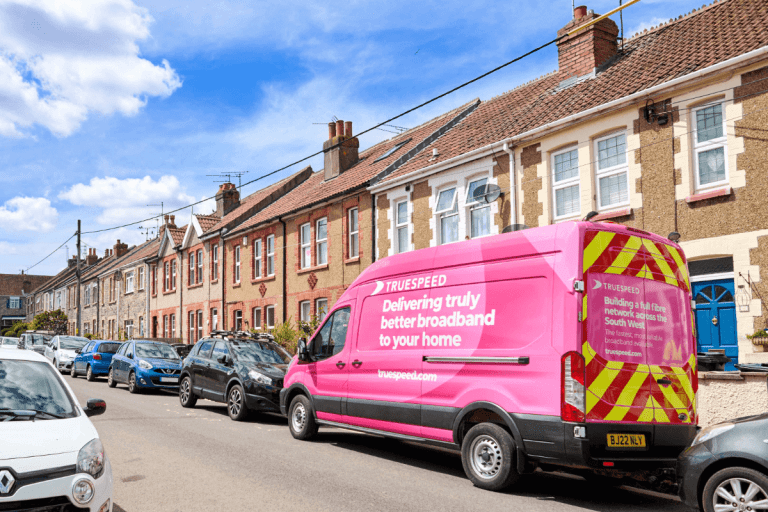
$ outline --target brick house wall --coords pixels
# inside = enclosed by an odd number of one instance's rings
[[[195,227],[190,223],[188,227],[188,232],[185,238],[185,244],[181,249],[182,270],[179,276],[183,297],[183,314],[184,318],[182,324],[186,327],[176,335],[183,339],[185,343],[194,343],[201,335],[208,335],[213,328],[212,309],[216,308],[217,327],[221,328],[221,299],[222,295],[221,280],[221,249],[219,249],[219,278],[214,280],[213,261],[211,251],[213,246],[221,246],[218,238],[204,242],[200,241]],[[190,283],[190,254],[194,254],[194,274]],[[199,265],[199,254],[203,259],[202,269]],[[195,313],[190,325],[190,312]],[[199,318],[198,312],[202,313],[202,319]]]
[[[168,242],[163,242],[158,254],[157,261],[150,260],[150,269],[157,272],[157,285],[153,294],[150,290],[149,305],[150,312],[149,319],[149,337],[171,338],[169,337],[182,338],[181,300],[183,275],[179,275],[183,263],[172,244]],[[175,260],[176,264],[176,280],[174,288],[172,277],[172,264]],[[168,264],[169,290],[165,288],[166,262]],[[168,334],[164,330],[164,316],[169,316]],[[171,323],[171,314],[176,322]],[[175,336],[171,336],[171,332],[175,332]]]

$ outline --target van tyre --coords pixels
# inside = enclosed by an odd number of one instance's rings
[[[723,504],[733,511],[746,510],[762,510],[753,505],[764,500],[768,500],[768,475],[752,469],[741,467],[731,467],[719,471],[709,478],[703,490],[701,500],[704,512],[714,512],[725,508]],[[740,489],[733,489],[737,484]],[[737,496],[742,495],[740,500]],[[731,495],[732,499],[726,498]]]
[[[113,370],[114,369],[110,368],[108,374],[108,378],[107,383],[110,388],[114,388],[116,387],[117,383],[114,378],[113,374]]]
[[[471,428],[466,435],[462,443],[462,465],[467,476],[474,485],[485,490],[500,491],[515,483],[520,477],[516,470],[514,457],[516,448],[514,441],[510,434],[500,426],[492,423],[481,423]]]
[[[297,395],[291,402],[288,416],[290,432],[294,438],[301,440],[309,440],[315,437],[318,431],[318,427],[310,400],[305,395]]]
[[[245,401],[245,397],[243,389],[241,386],[236,384],[229,391],[227,398],[227,407],[230,418],[235,421],[242,421],[248,416],[248,410]]]
[[[191,378],[187,376],[183,378],[179,388],[179,397],[181,406],[185,408],[192,408],[196,405],[197,397],[192,390]]]
[[[86,380],[90,382],[96,381],[95,380],[96,377],[93,374],[91,365],[88,365],[86,371]]]

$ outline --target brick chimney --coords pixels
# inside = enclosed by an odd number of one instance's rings
[[[86,265],[91,266],[97,263],[98,259],[98,255],[96,254],[96,250],[95,248],[93,249],[89,249],[89,252],[86,258]]]
[[[76,266],[77,262],[77,257],[78,256],[74,255],[68,261],[68,268],[72,268],[72,267]]]
[[[118,258],[122,257],[123,255],[127,253],[128,249],[128,245],[123,243],[118,239],[116,244],[115,244],[113,248],[113,252],[116,256]]]
[[[216,210],[215,215],[221,218],[240,205],[240,198],[239,193],[235,185],[231,183],[223,183],[219,189],[215,196],[217,209]]]
[[[618,38],[619,30],[616,24],[608,17],[599,22],[557,42],[559,58],[559,71],[561,80],[587,75],[607,62],[618,53]],[[574,9],[574,19],[557,32],[559,37],[601,16],[587,10],[586,6],[579,6]]]
[[[352,137],[352,122],[345,122],[340,120],[335,123],[329,123],[329,139],[325,141],[323,145],[324,157],[324,167],[325,181],[337,176],[355,165],[359,160],[359,141],[356,137]],[[338,147],[332,147],[338,145]]]

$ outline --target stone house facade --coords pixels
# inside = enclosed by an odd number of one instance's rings
[[[723,0],[637,35],[618,45],[616,25],[607,18],[558,42],[560,69],[481,104],[473,113],[433,145],[434,155],[422,154],[370,189],[377,201],[378,257],[444,243],[440,236],[447,230],[451,243],[473,235],[471,213],[478,205],[466,205],[469,184],[480,176],[499,186],[501,195],[491,207],[492,225],[480,235],[493,234],[502,226],[520,224],[531,227],[582,219],[592,211],[592,221],[609,221],[664,235],[677,233],[689,261],[699,349],[721,348],[736,362],[768,362],[768,355],[755,348],[745,336],[768,325],[768,305],[761,299],[768,294],[768,225],[760,207],[767,185],[768,142],[760,135],[768,124],[768,13],[760,2]],[[557,34],[564,35],[599,16],[578,7],[571,22]],[[451,215],[457,217],[458,237],[452,233]],[[451,204],[446,191],[455,187],[457,191]]]
[[[147,260],[150,267],[149,323],[149,337],[173,340],[178,340],[182,338],[182,323],[181,314],[183,306],[183,291],[180,280],[180,272],[182,268],[182,261],[180,249],[187,227],[176,228],[174,216],[166,216],[160,233],[158,237],[159,241],[156,255]]]
[[[114,257],[110,254],[113,249],[106,249],[103,257],[99,259],[95,249],[91,249],[86,257],[85,265],[81,269],[81,282],[80,299],[82,335],[91,334],[97,337],[103,336],[103,330],[101,324],[101,289],[99,276],[100,272],[114,261]],[[72,281],[76,286],[76,276]]]

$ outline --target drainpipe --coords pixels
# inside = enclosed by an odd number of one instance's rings
[[[226,288],[225,284],[227,279],[226,274],[226,242],[224,239],[224,235],[228,232],[228,228],[222,228],[219,239],[219,249],[221,252],[221,271],[220,276],[222,292],[221,293],[221,315],[220,317],[221,322],[220,330],[227,330],[227,321],[228,314],[226,306]]]
[[[154,281],[151,275],[151,266],[146,262],[144,263],[145,271],[145,285],[144,289],[145,297],[145,307],[146,311],[145,316],[145,321],[144,332],[142,335],[143,338],[151,338],[151,331],[150,300],[152,288]]]
[[[283,243],[282,252],[282,303],[282,313],[283,323],[287,322],[287,258],[286,254],[287,246],[287,231],[286,224],[282,217],[278,219],[282,226]]]
[[[376,218],[377,214],[376,207],[376,202],[377,196],[372,193],[371,196],[371,216],[372,220],[371,239],[371,253],[372,263],[377,260],[376,249]]]
[[[183,342],[184,333],[183,322],[185,314],[183,310],[183,280],[184,270],[183,259],[183,255],[180,250],[177,249],[177,258],[179,262],[178,267],[179,271],[177,273],[178,282],[179,298],[179,334]]]
[[[502,148],[509,156],[509,168],[511,183],[511,187],[512,203],[510,224],[517,224],[517,211],[518,207],[517,194],[517,178],[515,170],[515,162],[514,147],[510,147],[508,143],[504,143]]]

